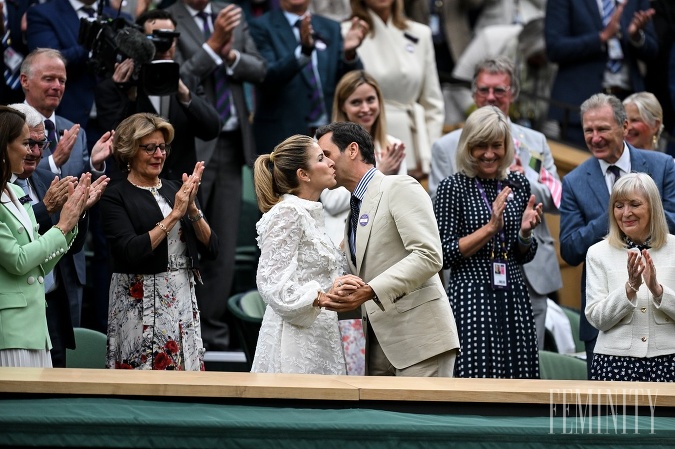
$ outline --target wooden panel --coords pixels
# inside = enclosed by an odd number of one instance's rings
[[[17,393],[83,395],[218,398],[348,401],[459,402],[521,404],[547,404],[591,399],[596,404],[631,394],[630,404],[675,407],[675,384],[653,383],[541,380],[483,379],[419,378],[309,375],[291,374],[267,374],[212,372],[176,372],[68,369],[0,368],[0,393]]]
[[[329,376],[216,372],[141,371],[127,370],[8,368],[0,368],[0,393],[20,393],[122,395],[232,398],[304,399],[311,400],[321,399],[332,400],[358,400],[358,390]]]

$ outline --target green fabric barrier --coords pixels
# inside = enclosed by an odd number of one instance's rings
[[[134,399],[94,398],[60,398],[56,399],[0,399],[0,446],[98,447],[215,448],[307,448],[426,449],[455,447],[468,448],[495,448],[608,447],[642,448],[649,447],[671,447],[675,437],[675,418],[659,417],[657,408],[653,421],[647,411],[645,416],[627,416],[626,434],[622,433],[622,417],[618,417],[618,435],[610,417],[601,434],[587,432],[588,420],[584,421],[586,432],[581,432],[579,420],[555,418],[551,421],[548,416],[523,417],[446,415],[405,413],[368,409],[322,409],[250,406],[187,402],[169,402]],[[634,433],[636,425],[639,433]]]

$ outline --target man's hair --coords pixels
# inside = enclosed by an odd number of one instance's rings
[[[144,28],[145,23],[150,21],[157,20],[163,20],[167,19],[171,21],[174,26],[174,28],[177,27],[177,23],[172,14],[168,11],[161,9],[155,9],[147,11],[138,16],[135,23],[141,27]]]
[[[351,122],[333,122],[318,129],[316,133],[316,138],[319,139],[328,133],[332,133],[331,140],[338,148],[342,154],[351,143],[357,143],[363,162],[371,165],[375,165],[374,148],[372,138],[366,130],[358,124]]]
[[[513,64],[509,58],[503,57],[496,57],[483,60],[477,64],[474,69],[474,73],[472,83],[472,92],[475,92],[477,88],[476,81],[479,75],[484,72],[490,74],[506,74],[510,77],[511,83],[510,88],[513,100],[514,102],[519,95],[520,89],[519,77]]]
[[[30,79],[32,72],[32,65],[37,57],[41,55],[46,55],[51,58],[57,58],[61,60],[66,67],[67,62],[64,56],[58,50],[49,48],[37,48],[27,55],[23,62],[21,66],[20,73],[25,75]]]
[[[583,102],[580,108],[580,114],[583,122],[583,117],[586,112],[606,106],[610,106],[613,112],[614,117],[618,126],[622,127],[627,118],[626,112],[622,102],[616,96],[599,93],[590,97],[590,98]]]

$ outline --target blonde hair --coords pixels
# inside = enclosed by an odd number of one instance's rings
[[[134,158],[138,152],[141,139],[156,131],[160,131],[164,138],[166,144],[170,144],[174,137],[174,128],[167,120],[155,114],[147,113],[137,113],[128,117],[121,122],[116,129],[113,141],[113,156],[123,171],[128,171],[129,164]]]
[[[275,147],[272,153],[259,156],[254,163],[254,185],[259,209],[264,213],[268,211],[279,202],[283,194],[295,194],[299,186],[297,174],[298,169],[308,170],[308,151],[312,146],[317,145],[316,140],[304,135],[295,135],[286,139]]]
[[[651,177],[645,173],[630,173],[618,179],[614,185],[611,192],[608,210],[609,216],[609,231],[607,238],[610,245],[617,248],[624,248],[625,244],[624,239],[625,235],[620,229],[614,217],[614,206],[617,201],[628,199],[631,196],[637,194],[645,198],[649,204],[650,224],[649,232],[651,237],[651,248],[658,249],[665,245],[667,241],[667,236],[669,232],[662,203],[661,196],[655,183]]]
[[[654,148],[655,150],[664,127],[663,120],[663,110],[658,100],[655,95],[649,92],[638,92],[627,97],[623,102],[624,107],[629,104],[634,104],[638,110],[640,117],[651,127],[655,127],[657,119],[661,125],[654,136],[655,143]]]
[[[333,104],[333,121],[338,122],[345,122],[349,121],[343,109],[343,105],[356,89],[362,85],[367,84],[373,87],[376,93],[379,105],[379,113],[372,126],[370,134],[374,141],[378,143],[384,150],[388,145],[384,102],[380,87],[375,79],[369,74],[363,70],[356,70],[346,73],[340,80],[336,87]]]
[[[357,17],[360,19],[365,21],[368,25],[370,30],[369,34],[374,37],[375,33],[374,26],[371,16],[368,12],[369,8],[365,5],[365,0],[351,0],[350,3],[352,11],[352,17]],[[392,4],[391,19],[394,26],[401,30],[407,29],[407,20],[404,11],[404,5],[403,0],[395,0]]]
[[[514,157],[514,148],[509,125],[506,118],[498,108],[490,105],[477,109],[468,117],[462,130],[458,145],[456,160],[458,171],[462,172],[469,177],[476,177],[477,173],[476,166],[476,159],[471,155],[471,151],[477,146],[494,142],[500,140],[504,140],[505,153],[498,168],[497,179],[505,179],[508,173],[508,169]]]

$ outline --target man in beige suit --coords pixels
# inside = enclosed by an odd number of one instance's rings
[[[367,284],[350,294],[346,291],[331,297],[327,308],[339,312],[345,312],[361,308],[367,331],[366,363],[369,375],[424,376],[451,377],[459,343],[453,314],[438,275],[442,265],[441,244],[431,201],[419,183],[409,176],[385,176],[374,168],[375,161],[372,139],[360,126],[348,121],[324,126],[317,131],[317,137],[325,155],[335,162],[337,185],[346,187],[352,194],[352,209],[346,225],[344,245],[351,272],[361,277]]]

